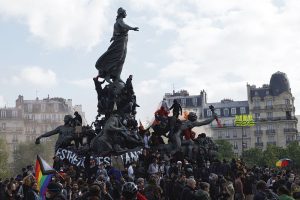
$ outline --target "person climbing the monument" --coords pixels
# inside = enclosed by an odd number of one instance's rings
[[[113,35],[111,39],[111,44],[108,49],[97,61],[95,66],[98,71],[99,77],[104,78],[108,83],[112,83],[111,79],[115,82],[122,82],[120,77],[125,60],[127,52],[128,32],[130,30],[139,31],[139,27],[132,27],[126,24],[123,20],[127,15],[126,10],[120,7],[117,12],[116,23],[115,21]]]
[[[74,114],[75,116],[72,121],[73,121],[73,125],[78,126],[82,126],[82,119],[81,115],[77,112],[79,111],[75,111]]]
[[[160,109],[159,109],[154,113],[155,117],[155,120],[153,125],[160,125],[165,126],[167,125],[168,117],[168,113],[169,115],[168,110],[167,112],[163,106],[161,106]]]
[[[182,108],[180,104],[176,99],[173,100],[173,104],[169,109],[169,110],[173,110],[173,117],[174,115],[177,119],[179,116],[179,114],[182,115]]]

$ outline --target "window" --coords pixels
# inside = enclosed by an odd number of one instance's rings
[[[241,114],[245,114],[246,112],[246,111],[245,107],[240,107],[240,112]]]
[[[255,100],[254,103],[254,107],[259,108],[260,107],[260,103],[259,100]]]
[[[231,108],[231,113],[232,115],[236,115],[236,108]]]
[[[6,118],[6,110],[1,110],[1,118]]]
[[[238,149],[238,142],[236,141],[234,141],[234,145],[233,143],[234,149]]]
[[[234,129],[232,130],[233,136],[233,137],[237,137],[237,133],[236,129]]]
[[[220,131],[218,131],[218,138],[222,138],[222,132]]]
[[[215,112],[219,117],[221,115],[220,110],[221,109],[216,109]]]
[[[228,138],[230,137],[229,132],[227,129],[225,132],[225,137]]]
[[[275,141],[275,137],[273,136],[268,136],[268,142],[274,142]]]
[[[271,120],[273,117],[273,113],[271,112],[267,112],[267,119]]]
[[[2,129],[5,130],[6,130],[6,123],[2,123]]]
[[[247,142],[243,142],[243,148],[246,149],[248,148],[247,145],[248,147]]]
[[[260,131],[261,130],[261,126],[260,125],[256,125],[256,131]]]
[[[12,112],[12,116],[13,118],[17,118],[18,115],[18,111],[13,110]]]
[[[257,143],[261,143],[261,137],[256,137],[256,141]]]
[[[32,112],[33,106],[32,104],[28,104],[27,106],[28,110],[28,112]]]
[[[184,99],[181,99],[181,104],[184,108],[186,105],[186,98],[182,98]]]
[[[230,109],[226,108],[224,110],[224,116],[227,116],[225,117],[229,116],[229,110]]]
[[[17,145],[15,144],[13,144],[13,151],[16,152],[17,150]]]
[[[259,120],[260,118],[260,113],[254,113],[255,117],[255,120]]]
[[[207,115],[209,118],[212,114],[211,110],[207,110]]]
[[[266,94],[267,95],[269,95],[269,91],[267,89]]]
[[[245,130],[242,130],[242,135],[243,137],[247,137],[247,129],[243,129]]]
[[[290,100],[289,99],[285,99],[285,105],[290,105]]]
[[[294,136],[292,135],[287,135],[286,137],[286,141],[289,142],[294,140]]]
[[[46,112],[46,104],[41,104],[41,112]]]
[[[59,105],[60,104],[56,103],[54,105],[54,112],[58,112],[59,110]]]
[[[272,108],[273,104],[273,101],[271,100],[267,100],[266,104],[267,108]]]
[[[193,106],[197,106],[197,98],[193,98],[192,100]]]
[[[274,125],[272,124],[268,124],[267,126],[267,130],[274,130]]]

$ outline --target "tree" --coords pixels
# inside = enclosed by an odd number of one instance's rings
[[[29,165],[35,164],[35,162],[37,154],[38,154],[49,163],[52,163],[52,159],[54,155],[54,144],[53,140],[49,141],[45,141],[40,144],[41,145],[37,145],[33,142],[25,143],[20,143],[17,148],[16,152],[14,154],[14,160],[13,164],[14,174],[18,174],[22,168],[23,168]]]
[[[298,168],[299,170],[300,166],[300,147],[298,143],[298,141],[297,143],[296,141],[291,143],[287,146],[286,151],[286,158],[288,158],[292,160],[293,162],[293,167]],[[284,158],[283,156],[282,158]]]
[[[247,166],[251,166],[251,167],[255,165],[262,166],[264,164],[263,157],[263,153],[261,149],[255,148],[250,148],[252,149],[245,150],[242,154],[242,158],[244,162],[245,162]]]
[[[220,160],[227,159],[225,160],[230,160],[234,157],[233,146],[231,143],[226,140],[216,140],[215,142],[218,146],[219,147],[218,150],[218,159]]]
[[[0,138],[0,177],[2,178],[9,177],[10,175],[10,170],[8,164],[8,153],[7,149],[6,142],[4,139]]]
[[[287,156],[286,151],[286,150],[281,147],[278,147],[274,145],[268,145],[266,149],[263,153],[263,155],[264,165],[271,166],[269,167],[274,167],[276,162],[280,159]]]

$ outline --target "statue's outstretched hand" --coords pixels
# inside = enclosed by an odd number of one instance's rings
[[[40,138],[38,138],[40,137],[36,138],[35,144],[40,144]]]
[[[135,31],[139,31],[139,27],[134,27],[133,30]]]

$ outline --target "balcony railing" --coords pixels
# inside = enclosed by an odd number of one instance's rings
[[[284,128],[284,133],[296,133],[299,131],[295,128]]]
[[[275,129],[268,129],[267,131],[266,129],[266,134],[269,135],[275,135],[276,131]]]
[[[273,109],[273,106],[271,105],[269,105],[264,108],[268,109]]]
[[[255,135],[262,135],[263,133],[263,131],[261,130],[256,130],[254,131]]]
[[[254,105],[253,110],[260,110],[262,108],[259,106],[255,106]]]
[[[17,143],[18,141],[18,139],[12,139],[12,143]]]
[[[259,117],[261,118],[255,118],[253,119],[257,122],[269,121],[273,121],[288,120],[294,120],[298,121],[299,120],[295,117],[273,117],[263,118]]]
[[[257,142],[256,144],[255,142],[255,147],[258,148],[263,148],[263,143],[261,142]]]
[[[274,141],[271,142],[270,140],[268,143],[267,141],[267,145],[275,145],[276,147],[276,142]]]
[[[293,142],[295,141],[292,140],[287,140],[286,143],[286,145],[288,145]]]

